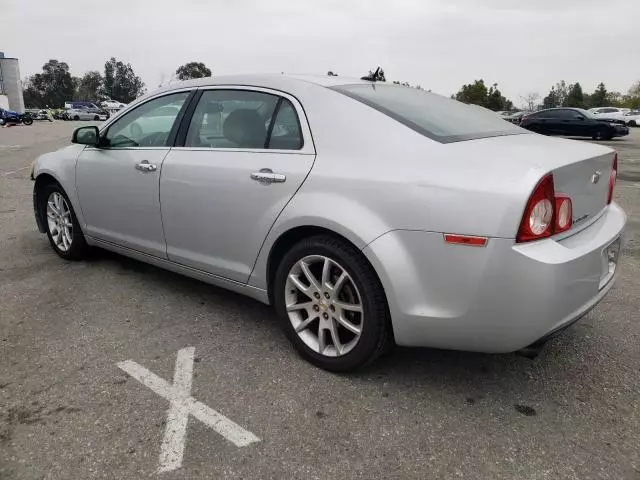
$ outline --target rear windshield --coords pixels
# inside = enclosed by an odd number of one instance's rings
[[[335,86],[330,88],[365,104],[383,113],[425,136],[442,143],[448,143],[497,136],[529,133],[527,131],[505,120],[494,112],[478,106],[465,104],[439,95],[409,87],[374,83],[370,85],[364,84]]]

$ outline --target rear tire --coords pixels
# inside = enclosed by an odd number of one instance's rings
[[[635,120],[631,120],[629,123],[629,126],[635,127],[637,126],[637,122]]]
[[[99,121],[100,119],[101,118],[97,115],[94,116],[94,121]]]
[[[33,119],[29,117],[25,118],[22,121],[24,125],[29,126],[33,124]]]
[[[73,117],[73,120],[77,121],[80,120],[80,117],[77,115]]]
[[[392,330],[385,293],[374,270],[359,250],[343,240],[327,235],[320,235],[301,240],[286,253],[278,266],[273,287],[273,301],[286,336],[301,356],[318,367],[335,372],[344,372],[361,368],[377,359],[392,343]],[[308,271],[315,269],[314,275],[320,290],[314,289],[306,274],[294,274],[304,260]],[[293,285],[291,275],[299,282],[306,283],[307,294]],[[307,307],[292,310],[291,305],[297,306],[307,303]],[[327,263],[326,283],[322,280]],[[352,309],[359,306],[359,311]],[[344,276],[345,280],[337,281]]]
[[[60,185],[56,183],[51,183],[42,187],[38,194],[39,206],[39,214],[42,215],[43,221],[50,244],[56,253],[61,257],[67,260],[79,260],[86,257],[89,249],[72,206],[66,194]],[[71,231],[62,245],[58,239],[63,234],[54,227],[56,220],[49,217],[49,215],[56,216],[58,211],[63,216],[67,212],[66,219],[71,222]],[[57,198],[58,206],[54,205]]]

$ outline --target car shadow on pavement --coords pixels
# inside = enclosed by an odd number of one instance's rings
[[[575,385],[575,378],[587,376],[593,367],[586,364],[584,352],[589,350],[589,336],[584,333],[593,327],[585,323],[586,318],[546,344],[536,359],[525,358],[512,353],[502,354],[490,354],[421,348],[396,347],[363,370],[339,375],[343,380],[383,388],[391,388],[414,393],[423,388],[437,388],[455,395],[471,404],[487,396],[504,395],[515,400],[535,398],[539,403],[547,393],[551,394],[557,389],[565,390],[580,389],[580,385]],[[109,268],[116,267],[130,275],[140,274],[138,279],[147,283],[149,289],[164,289],[179,294],[187,294],[204,302],[212,314],[219,310],[236,312],[234,322],[241,322],[243,328],[259,330],[258,335],[267,342],[275,342],[270,349],[274,355],[292,356],[292,348],[281,333],[275,313],[272,308],[250,298],[126,257],[102,250],[96,250],[89,261],[97,265],[106,262]],[[295,361],[304,362],[302,358],[295,356]],[[320,375],[335,375],[327,372]]]

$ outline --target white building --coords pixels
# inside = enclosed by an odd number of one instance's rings
[[[15,111],[20,113],[24,112],[24,103],[22,87],[22,83],[20,79],[19,63],[17,58],[11,58],[5,57],[3,52],[0,52],[0,108],[4,108]]]

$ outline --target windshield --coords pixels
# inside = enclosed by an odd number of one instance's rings
[[[432,93],[404,86],[383,85],[375,83],[370,85],[364,84],[335,86],[330,88],[365,104],[383,113],[425,136],[442,143],[448,143],[496,136],[522,134],[529,132],[505,120],[488,109],[474,105],[469,105]]]

